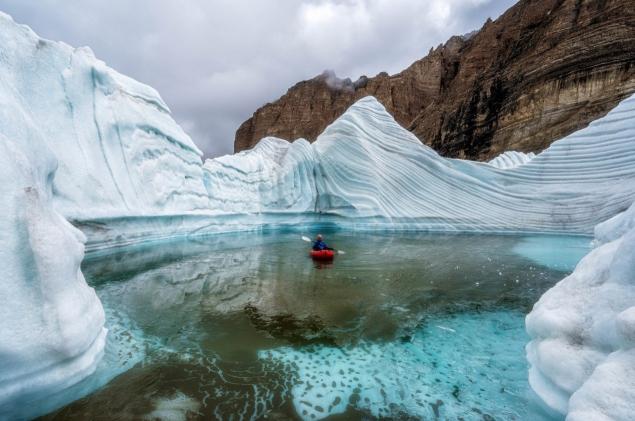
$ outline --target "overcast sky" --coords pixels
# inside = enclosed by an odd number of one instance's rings
[[[12,15],[16,21],[30,25],[41,37],[63,41],[74,46],[90,46],[97,56],[119,71],[156,88],[170,107],[175,117],[208,157],[232,152],[235,129],[260,106],[279,97],[296,82],[313,77],[326,69],[334,70],[338,76],[354,79],[363,74],[372,76],[382,71],[396,73],[454,34],[463,34],[479,28],[488,17],[496,18],[516,1],[513,0],[132,0],[0,0],[0,10]]]

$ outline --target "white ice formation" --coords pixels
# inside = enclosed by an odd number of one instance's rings
[[[497,168],[502,169],[516,168],[517,167],[523,165],[532,160],[536,156],[534,152],[527,153],[512,151],[506,151],[488,162],[491,165]]]
[[[58,161],[45,143],[40,122],[35,121],[24,100],[24,93],[15,88],[16,79],[22,72],[16,69],[7,68],[15,51],[11,47],[22,48],[13,31],[7,31],[6,22],[0,24],[0,129],[0,266],[3,270],[0,285],[0,419],[16,419],[16,414],[31,406],[31,400],[50,395],[75,383],[93,372],[103,352],[106,336],[103,308],[93,289],[87,286],[79,266],[84,256],[84,235],[53,209],[52,202],[54,193],[52,183]]]
[[[233,155],[228,155],[206,161],[204,166],[205,174],[204,179],[212,208],[227,213],[250,213],[283,211],[294,212],[310,212],[314,210],[316,197],[315,174],[318,157],[308,141],[299,139],[292,143],[273,137],[263,138],[253,149]]]
[[[595,122],[585,129],[554,143],[545,151],[526,164],[502,171],[487,164],[442,158],[436,152],[422,144],[411,133],[399,126],[375,99],[365,98],[356,103],[348,112],[325,130],[314,145],[320,160],[316,176],[318,192],[317,209],[349,216],[390,218],[392,222],[413,224],[426,229],[486,231],[590,232],[594,225],[627,208],[635,197],[635,139],[635,98],[625,101],[604,118]]]
[[[514,231],[591,233],[596,224],[627,208],[635,197],[635,142],[635,99],[625,101],[605,118],[558,142],[531,160],[530,154],[506,153],[489,164],[443,158],[398,124],[372,96],[360,100],[321,134],[313,145],[301,139],[291,142],[266,137],[252,150],[201,162],[200,151],[170,116],[168,108],[155,90],[119,74],[96,59],[87,48],[78,49],[38,38],[30,29],[15,24],[4,14],[0,18],[3,55],[1,71],[7,91],[14,93],[28,118],[35,123],[45,143],[55,152],[60,164],[53,183],[55,209],[74,222],[96,222],[88,232],[90,242],[99,235],[106,241],[167,237],[179,232],[189,233],[209,224],[212,216],[243,214],[258,215],[244,226],[262,224],[261,215],[316,212],[335,216],[336,223],[359,228],[377,227],[456,231]]]
[[[555,143],[548,149],[530,160],[528,156],[510,155],[495,165],[443,158],[398,124],[374,98],[368,97],[359,101],[321,134],[312,146],[302,139],[291,144],[268,137],[252,150],[207,161],[205,165],[206,184],[213,206],[229,213],[311,211],[338,216],[336,223],[355,228],[400,228],[445,231],[513,231],[591,233],[596,224],[627,208],[635,197],[635,123],[635,98],[625,101],[604,118],[593,123],[589,127]]]
[[[312,144],[300,139],[292,143],[268,137],[251,150],[201,163],[201,153],[174,120],[156,91],[108,68],[86,48],[75,49],[64,44],[40,39],[27,27],[15,24],[9,16],[0,13],[0,130],[2,212],[0,216],[0,267],[6,268],[0,291],[0,414],[31,399],[43,397],[91,373],[104,345],[102,305],[83,279],[78,266],[83,254],[82,237],[59,214],[81,227],[91,244],[114,245],[186,234],[257,228],[269,224],[320,220],[354,229],[417,229],[447,231],[591,233],[594,226],[629,208],[635,198],[635,98],[627,99],[605,117],[559,141],[535,157],[507,154],[487,164],[443,158],[398,124],[375,99],[368,97],[357,102]],[[532,384],[552,406],[564,411],[567,396],[572,417],[589,410],[594,384],[628,358],[633,299],[624,275],[632,262],[631,219],[624,215],[597,227],[597,240],[606,243],[582,262],[575,274],[543,299],[528,322],[535,339],[529,353],[534,365]],[[617,300],[580,308],[575,293],[568,294],[561,307],[571,309],[559,323],[549,324],[549,297],[577,282],[591,284],[595,281],[621,292]],[[543,367],[543,360],[559,349],[577,356],[569,368],[580,375],[563,384],[557,373],[565,366]],[[616,317],[598,315],[604,305]],[[604,322],[587,326],[596,317]],[[596,297],[611,297],[600,290]],[[575,318],[590,314],[583,322]]]
[[[15,24],[9,16],[0,13],[0,40],[2,47],[0,74],[4,86],[1,94],[16,99],[27,119],[35,125],[43,141],[58,156],[59,166],[53,183],[55,207],[66,216],[75,219],[182,212],[209,209],[207,195],[202,182],[201,153],[191,140],[171,118],[168,108],[155,90],[118,73],[96,59],[89,48],[74,49],[65,44],[41,39],[27,27]],[[15,141],[27,142],[26,133],[18,133]]]
[[[568,414],[567,421],[600,420],[629,420],[635,415],[635,204],[630,209],[597,226],[596,241],[601,244],[585,257],[577,266],[574,272],[542,296],[526,319],[527,330],[533,339],[527,347],[528,358],[531,364],[530,383],[545,403],[562,414]]]

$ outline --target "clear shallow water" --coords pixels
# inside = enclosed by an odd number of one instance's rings
[[[590,239],[577,237],[389,234],[367,234],[336,232],[327,235],[327,241],[347,252],[330,264],[316,264],[307,257],[308,246],[297,233],[242,234],[132,248],[88,256],[82,267],[89,283],[94,286],[106,310],[109,338],[105,357],[96,374],[59,398],[80,397],[119,375],[92,394],[46,416],[51,419],[191,419],[195,418],[342,419],[504,419],[531,420],[552,419],[537,406],[527,383],[524,316],[543,292],[566,275],[589,249]]]

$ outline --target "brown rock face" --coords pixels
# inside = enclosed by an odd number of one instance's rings
[[[361,77],[358,81],[340,80],[327,72],[313,79],[298,83],[279,99],[258,109],[236,132],[235,152],[253,147],[262,137],[271,135],[290,140],[302,137],[312,141],[332,122],[357,100],[368,95],[374,95],[399,122],[427,144],[446,156],[474,159],[488,159],[506,150],[538,152],[554,141],[585,126],[592,121],[604,115],[620,101],[635,91],[635,0],[521,0],[496,21],[489,21],[470,38],[454,37],[400,73],[390,76],[383,72],[372,78]]]

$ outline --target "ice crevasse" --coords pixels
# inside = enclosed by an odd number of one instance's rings
[[[0,12],[0,162],[1,166],[0,265],[7,269],[0,286],[0,417],[33,399],[46,397],[90,374],[103,351],[106,332],[102,307],[93,290],[86,285],[79,267],[84,251],[84,234],[94,243],[119,244],[180,234],[253,228],[272,221],[318,217],[343,227],[357,229],[417,229],[447,231],[593,233],[594,226],[599,247],[583,260],[574,273],[541,298],[526,322],[533,341],[528,347],[531,385],[548,405],[576,420],[599,413],[619,419],[630,411],[633,363],[634,210],[631,206],[635,197],[635,98],[627,99],[605,117],[554,144],[536,156],[509,152],[487,164],[443,158],[398,124],[372,96],[360,100],[324,131],[312,145],[302,138],[293,142],[267,137],[251,150],[202,162],[199,149],[171,117],[168,108],[155,90],[120,74],[95,58],[90,50],[44,40]],[[83,229],[83,234],[68,223],[67,218]]]

